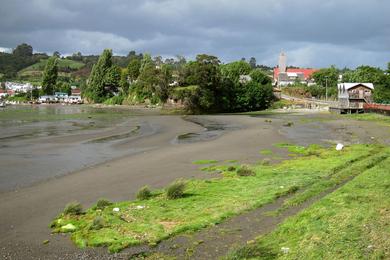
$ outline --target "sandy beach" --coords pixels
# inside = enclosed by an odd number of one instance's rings
[[[258,152],[262,149],[276,150],[274,143],[289,142],[305,145],[311,143],[330,145],[335,142],[352,143],[360,143],[377,142],[389,144],[388,128],[359,121],[334,119],[328,121],[328,113],[309,114],[251,116],[245,115],[219,115],[189,116],[185,118],[181,116],[163,116],[151,113],[147,115],[138,115],[119,123],[113,123],[111,127],[49,136],[38,137],[29,141],[31,148],[33,143],[44,143],[59,153],[67,153],[68,158],[75,157],[82,161],[87,152],[83,147],[94,141],[91,154],[102,149],[108,154],[107,158],[95,157],[95,162],[80,169],[67,172],[47,174],[32,178],[34,182],[23,182],[21,177],[14,179],[2,173],[2,187],[8,188],[17,183],[21,183],[21,188],[3,191],[0,195],[0,231],[2,235],[0,240],[1,256],[5,259],[101,259],[120,258],[120,256],[108,254],[105,248],[90,248],[83,250],[77,248],[67,235],[51,234],[48,224],[64,207],[68,202],[78,201],[88,208],[101,197],[114,201],[133,199],[138,189],[146,184],[154,188],[160,188],[179,178],[201,178],[198,167],[191,162],[196,160],[209,159],[222,161],[229,160],[237,160],[241,163],[255,163],[265,157]],[[25,175],[33,174],[21,160],[18,170],[25,169]],[[179,141],[178,137],[190,133],[197,138]],[[0,161],[4,165],[10,162],[10,158],[2,155]],[[50,153],[45,147],[37,146],[43,155]],[[141,130],[134,134],[126,134],[138,126]],[[294,127],[282,126],[288,121],[294,121]],[[18,158],[14,156],[11,164],[18,164]],[[207,125],[226,126],[206,129]],[[49,240],[49,244],[43,244],[44,240]],[[5,183],[9,179],[12,185]],[[265,122],[268,118],[273,122]]]

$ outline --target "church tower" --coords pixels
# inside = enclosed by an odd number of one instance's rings
[[[279,56],[279,73],[286,73],[286,67],[287,57],[283,51],[282,51]]]

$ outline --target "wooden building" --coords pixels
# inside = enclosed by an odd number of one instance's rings
[[[336,111],[340,113],[360,113],[364,112],[364,104],[372,103],[372,94],[374,87],[372,83],[338,83],[338,107],[331,107],[330,110]]]

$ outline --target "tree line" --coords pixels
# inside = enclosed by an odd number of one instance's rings
[[[142,103],[159,104],[164,103],[171,97],[181,101],[187,109],[193,112],[235,112],[265,109],[270,105],[274,98],[271,78],[258,69],[254,69],[250,64],[243,60],[226,64],[221,64],[220,60],[215,56],[203,54],[197,55],[196,60],[187,62],[183,57],[163,63],[160,59],[154,59],[148,54],[132,57],[126,68],[122,69],[112,62],[112,51],[106,48],[93,68],[83,91],[83,96],[91,102],[121,103]],[[245,82],[239,80],[241,75],[249,75],[249,80]]]

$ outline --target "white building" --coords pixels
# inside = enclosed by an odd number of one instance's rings
[[[32,90],[33,89],[33,85],[30,83],[25,83],[9,82],[5,82],[5,86],[7,90],[12,90],[17,93],[25,93]]]

